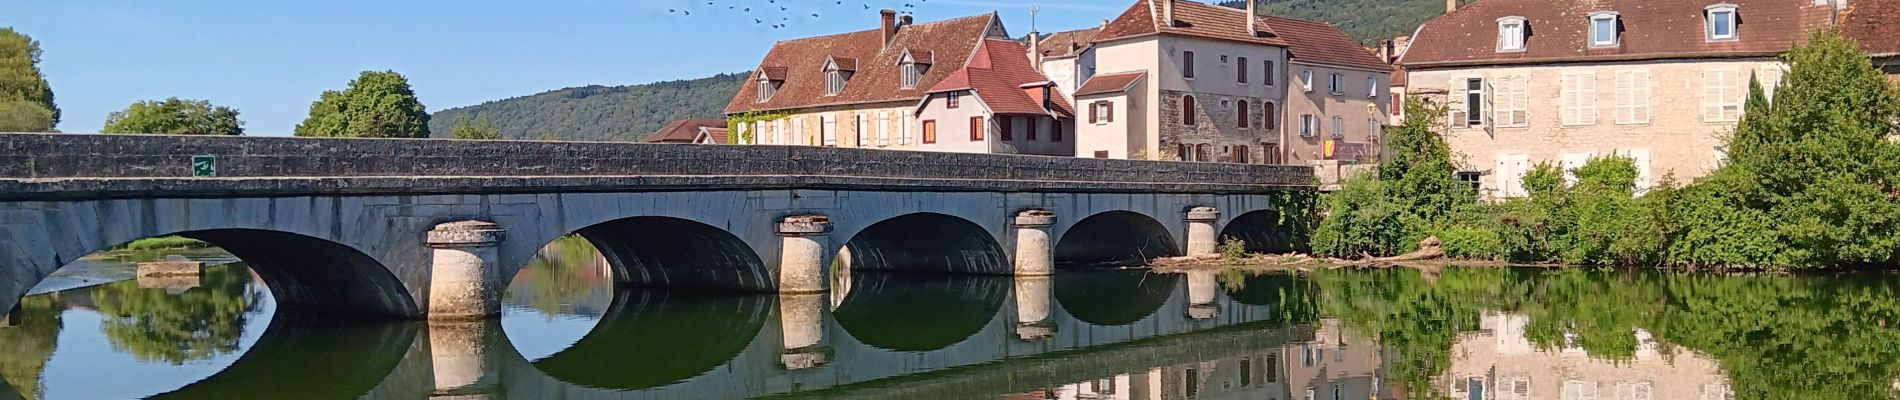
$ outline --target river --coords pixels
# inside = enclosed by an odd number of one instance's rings
[[[0,398],[93,399],[136,398],[652,398],[1331,399],[1880,399],[1900,392],[1900,332],[1886,326],[1900,314],[1896,276],[1727,275],[1595,270],[1451,269],[1429,276],[1408,269],[1322,271],[1303,276],[1232,271],[1156,274],[1140,270],[1067,270],[1042,279],[854,272],[831,295],[785,296],[654,291],[613,287],[604,263],[587,249],[551,248],[512,281],[500,321],[465,324],[362,320],[278,310],[265,286],[241,263],[212,267],[196,281],[125,281],[31,295],[0,328]]]

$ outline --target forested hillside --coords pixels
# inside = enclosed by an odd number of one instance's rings
[[[1444,13],[1444,0],[1261,0],[1260,13],[1290,18],[1330,22],[1355,39],[1366,44],[1376,44],[1379,40],[1411,34],[1423,22]],[[1244,9],[1244,0],[1229,0],[1217,4]],[[1466,3],[1472,0],[1461,0]]]
[[[720,74],[706,78],[624,86],[590,86],[570,88],[439,111],[432,115],[429,129],[439,137],[448,137],[455,123],[463,118],[473,120],[485,117],[493,124],[503,139],[526,139],[635,141],[674,120],[685,118],[722,118],[723,110],[744,79],[745,74]]]

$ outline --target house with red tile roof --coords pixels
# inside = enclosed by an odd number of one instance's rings
[[[933,86],[918,106],[916,115],[920,123],[918,150],[932,151],[1043,155],[1068,157],[1074,155],[1074,127],[1075,113],[1060,88],[1032,66],[1025,45],[1014,40],[991,38],[982,41],[964,66]]]
[[[1900,53],[1900,0],[1478,0],[1423,24],[1400,57],[1412,94],[1438,97],[1449,106],[1447,142],[1462,156],[1459,176],[1493,198],[1523,196],[1522,175],[1539,162],[1550,162],[1572,171],[1593,157],[1617,154],[1635,159],[1639,171],[1638,188],[1646,188],[1671,172],[1679,180],[1702,176],[1722,163],[1726,136],[1740,119],[1751,76],[1772,88],[1788,67],[1777,56],[1802,42],[1811,30],[1838,27],[1893,72],[1894,56]]]
[[[1032,31],[1028,37],[1031,63],[1039,67],[1039,71],[1052,80],[1066,94],[1072,94],[1093,75],[1094,62],[1092,48],[1093,42],[1102,29],[1097,27],[1044,34]],[[1069,102],[1073,103],[1073,98],[1065,98]],[[1102,25],[1106,25],[1108,21],[1103,19]]]
[[[1040,107],[1024,93],[1049,80],[1028,66],[1028,50],[1010,38],[996,13],[915,24],[908,15],[900,18],[894,10],[881,10],[876,29],[782,41],[773,45],[726,108],[729,119],[741,121],[732,135],[739,144],[799,145],[921,150],[950,150],[949,142],[923,143],[924,127],[917,113],[933,110],[932,98],[975,95],[981,98],[974,104],[987,111],[981,115],[992,129],[1011,129],[1012,125],[994,125],[991,121],[1015,124],[1057,126],[1057,118],[1072,118],[1066,107]],[[964,145],[956,150],[1013,153],[1034,146]],[[966,126],[967,120],[946,125]],[[971,142],[970,136],[956,140]],[[1034,120],[1037,115],[1051,120]]]
[[[1074,95],[1076,106],[1084,117],[1077,132],[1077,156],[1247,163],[1306,163],[1310,161],[1375,158],[1376,138],[1386,118],[1390,66],[1333,26],[1324,23],[1260,15],[1251,4],[1244,10],[1185,0],[1136,0],[1126,11],[1100,28],[1080,59],[1092,64],[1081,68],[1089,73]]]
[[[644,137],[640,142],[651,143],[715,144],[726,144],[728,140],[726,121],[715,119],[684,119],[674,121],[655,132]]]

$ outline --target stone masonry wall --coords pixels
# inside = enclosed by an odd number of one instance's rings
[[[1169,158],[1174,158],[1181,144],[1193,146],[1208,145],[1207,160],[1195,159],[1193,147],[1188,148],[1186,160],[1227,162],[1232,159],[1234,146],[1247,146],[1249,163],[1259,163],[1264,161],[1262,149],[1279,140],[1276,131],[1262,129],[1263,117],[1263,103],[1268,100],[1261,98],[1212,95],[1195,95],[1196,124],[1192,126],[1184,125],[1184,97],[1193,93],[1174,91],[1161,91],[1159,128],[1161,132],[1159,150]],[[1246,101],[1245,117],[1249,119],[1248,128],[1239,128],[1238,120],[1242,116],[1238,101]]]

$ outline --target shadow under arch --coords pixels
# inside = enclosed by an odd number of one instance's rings
[[[765,295],[708,294],[674,291],[621,290],[616,293],[613,305],[591,332],[566,349],[531,363],[540,371],[559,381],[587,387],[620,390],[648,389],[679,382],[704,374],[730,362],[749,346],[764,326],[774,303],[774,297]]]
[[[619,283],[633,286],[717,289],[756,292],[774,292],[776,284],[761,258],[745,241],[723,229],[695,221],[671,217],[642,216],[617,219],[582,228],[576,232],[595,246],[613,267],[614,279]]]
[[[1061,271],[1054,279],[1054,295],[1059,305],[1071,316],[1083,322],[1100,326],[1118,326],[1134,323],[1155,313],[1167,302],[1181,278],[1180,274],[1159,274],[1137,269],[1092,269]]]
[[[351,247],[324,239],[287,232],[251,229],[215,229],[183,232],[171,234],[209,243],[226,251],[242,261],[261,277],[281,310],[297,310],[321,313],[351,314],[364,313],[387,316],[418,318],[423,315],[405,284],[377,260]]]
[[[848,267],[855,270],[916,271],[1003,275],[1013,274],[1013,268],[1004,254],[1004,250],[983,226],[959,217],[934,213],[912,213],[884,220],[868,226],[848,240],[845,245]]]
[[[1000,312],[1013,284],[1013,278],[1000,276],[937,274],[914,274],[879,272],[854,272],[849,292],[833,313],[835,320],[850,336],[867,345],[885,350],[917,352],[939,350],[961,342],[978,333]]]
[[[290,313],[279,313],[253,347],[231,365],[218,373],[178,389],[150,397],[156,399],[280,398],[289,395],[307,398],[356,398],[372,391],[386,380],[408,354],[417,339],[422,324],[418,322],[379,320]]]
[[[1275,209],[1248,212],[1235,217],[1225,225],[1217,237],[1224,242],[1229,239],[1239,239],[1245,243],[1245,250],[1250,253],[1285,254],[1296,250],[1294,241],[1290,232],[1281,221],[1281,214]]]
[[[1054,250],[1055,262],[1062,264],[1092,264],[1137,262],[1181,254],[1171,235],[1163,224],[1143,214],[1126,211],[1107,211],[1090,216],[1078,221],[1059,237]]]

